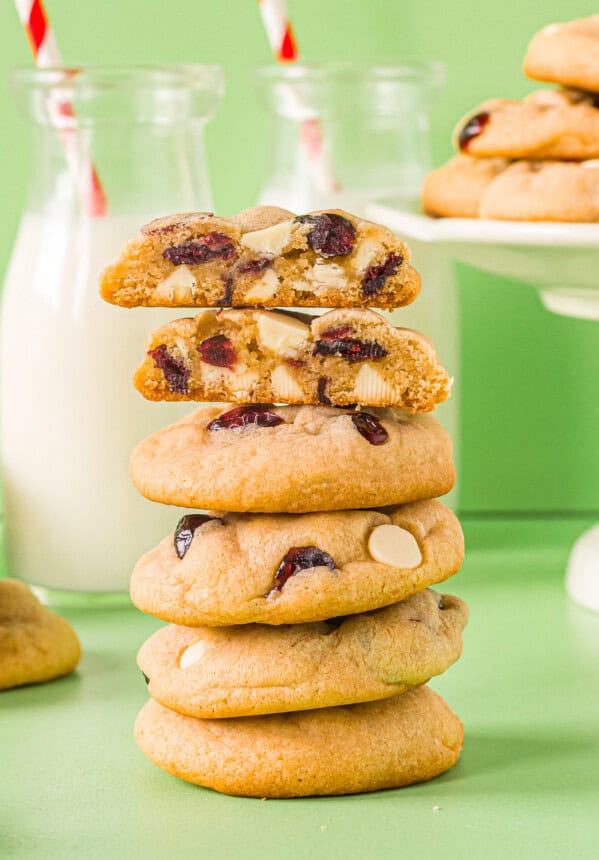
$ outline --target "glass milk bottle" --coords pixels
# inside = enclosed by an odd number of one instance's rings
[[[131,377],[150,329],[181,313],[152,309],[125,310],[105,304],[98,295],[99,274],[143,224],[154,217],[176,211],[210,210],[212,202],[203,146],[204,130],[224,92],[220,68],[208,66],[127,67],[18,71],[15,78],[16,94],[31,123],[31,164],[29,193],[6,277],[3,296],[1,340],[1,432],[5,546],[8,573],[38,587],[47,601],[105,601],[110,593],[126,591],[134,561],[173,528],[177,510],[145,501],[130,484],[128,462],[131,449],[146,435],[181,416],[183,407],[148,403],[132,388]],[[93,179],[92,164],[100,180]]]
[[[339,208],[368,218],[373,203],[401,209],[420,208],[420,190],[424,177],[431,168],[430,113],[434,97],[445,83],[444,67],[436,62],[409,64],[395,63],[375,65],[358,62],[349,62],[304,66],[269,66],[257,70],[258,89],[270,113],[271,130],[268,174],[261,188],[260,203],[284,206],[297,213],[324,208]],[[450,265],[443,255],[428,253],[414,254],[414,263],[422,274],[423,289],[415,304],[392,313],[394,325],[419,329],[433,341],[438,353],[451,375],[458,375],[459,349],[457,303]],[[454,387],[453,396],[434,413],[454,437],[454,460],[458,449],[458,396]]]

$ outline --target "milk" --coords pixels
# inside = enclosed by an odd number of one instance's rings
[[[128,465],[130,451],[143,437],[189,411],[189,405],[147,403],[132,387],[131,374],[142,357],[147,331],[182,312],[147,309],[126,310],[105,304],[98,295],[98,275],[148,216],[89,220],[56,218],[26,213],[21,224],[4,287],[0,363],[1,420],[0,439],[3,468],[5,541],[9,575],[46,588],[91,592],[125,591],[135,560],[174,527],[179,511],[144,500],[130,484]]]

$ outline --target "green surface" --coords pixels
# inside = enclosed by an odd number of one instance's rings
[[[462,660],[434,684],[466,723],[466,746],[460,763],[452,772],[428,784],[395,791],[344,798],[267,801],[230,798],[180,782],[158,770],[143,758],[130,737],[135,714],[146,698],[146,689],[134,662],[137,647],[158,623],[132,610],[69,614],[81,637],[85,654],[77,674],[58,682],[0,694],[0,856],[3,860],[141,858],[205,857],[214,860],[280,858],[287,860],[352,858],[486,858],[583,860],[597,856],[599,779],[599,617],[573,606],[563,594],[563,573],[569,547],[588,521],[466,521],[467,560],[461,573],[445,588],[466,598],[472,610]]]
[[[463,360],[460,379],[463,396],[463,442],[462,507],[472,510],[599,510],[599,460],[593,441],[599,437],[599,397],[595,395],[599,373],[599,330],[596,324],[554,317],[543,310],[533,289],[462,269],[460,277],[463,336]],[[434,150],[437,164],[450,154],[449,133],[456,119],[486,97],[520,97],[536,85],[525,80],[519,68],[529,36],[546,22],[596,13],[594,0],[504,0],[500,3],[488,0],[377,0],[373,3],[362,0],[288,0],[305,59],[435,57],[446,61],[450,86],[435,105]],[[230,0],[226,3],[196,3],[191,0],[123,0],[101,3],[46,0],[67,63],[174,61],[220,62],[228,81],[228,95],[209,131],[210,157],[217,208],[226,213],[253,204],[269,160],[269,128],[252,90],[251,69],[271,59],[254,0]],[[0,137],[0,181],[3,217],[0,223],[0,273],[8,255],[27,178],[24,131],[7,89],[0,89],[0,114],[5,132]],[[0,81],[5,81],[11,67],[31,62],[12,2],[0,3]]]

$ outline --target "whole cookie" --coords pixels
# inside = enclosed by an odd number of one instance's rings
[[[298,515],[225,514],[221,519],[194,514],[183,518],[176,531],[138,561],[131,580],[131,594],[134,604],[141,610],[168,621],[187,626],[225,626],[256,622],[274,625],[310,622],[366,611],[395,603],[456,573],[465,555],[463,537],[457,517],[437,500],[427,500],[381,511],[371,510],[338,511]]]
[[[444,165],[428,174],[424,181],[422,189],[422,202],[424,211],[428,214],[437,217],[479,218],[482,199],[487,189],[494,179],[506,169],[510,162],[503,158],[475,158],[465,155],[456,155]]]
[[[322,406],[242,407],[205,406],[142,441],[131,456],[131,479],[140,492],[150,500],[187,507],[245,512],[300,512],[362,508],[395,504],[442,495],[451,489],[456,478],[451,460],[451,440],[445,430],[429,415],[410,415],[388,408],[356,413]]]
[[[525,160],[512,162],[502,159],[487,159],[459,156],[428,175],[423,188],[423,206],[429,215],[445,217],[475,217],[500,220],[566,222],[595,222],[599,220],[599,159],[578,162]]]
[[[48,609],[42,606],[25,584],[13,579],[0,580],[0,690],[22,685],[48,681],[71,672],[79,662],[80,648],[77,636],[67,621]]]
[[[538,159],[590,159],[599,157],[599,97],[576,90],[549,90],[545,89],[531,94],[521,101],[498,99],[484,102],[459,122],[454,133],[454,144],[457,150],[476,157],[494,157]]]
[[[458,760],[463,742],[463,726],[444,701],[427,687],[420,687],[401,695],[377,702],[279,715],[217,720],[202,720],[177,714],[150,700],[138,715],[135,726],[135,738],[143,753],[160,768],[187,781],[233,795],[277,798],[348,794],[402,786],[431,779],[453,766]]]
[[[465,603],[457,598],[425,590],[400,603],[373,612],[311,624],[292,625],[276,628],[256,624],[223,628],[192,628],[170,625],[158,631],[141,647],[137,663],[149,682],[149,693],[162,705],[183,714],[203,718],[241,717],[329,707],[381,699],[403,693],[445,671],[461,654],[461,632],[467,621],[468,610]]]
[[[599,14],[587,18],[574,20],[569,22],[551,24],[545,27],[531,39],[524,62],[524,71],[527,76],[534,79],[558,83],[567,86],[576,87],[599,93]]]
[[[540,162],[523,161],[513,163],[491,183],[481,202],[480,218],[504,220],[562,222],[599,222],[599,159],[580,163],[572,163],[556,161]]]

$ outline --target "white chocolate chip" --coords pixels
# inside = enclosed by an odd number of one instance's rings
[[[254,387],[258,380],[258,373],[255,371],[248,371],[239,373],[235,372],[228,381],[228,387],[232,392],[249,397]]]
[[[546,26],[542,29],[542,33],[547,36],[552,35],[562,29],[560,23],[554,23]]]
[[[271,372],[271,383],[273,391],[273,397],[276,401],[279,397],[282,401],[302,402],[303,398],[303,392],[301,387],[291,373],[288,368],[283,365],[279,365]]]
[[[599,159],[591,159],[580,162],[580,166],[584,168],[596,169],[599,168]]]
[[[355,380],[353,395],[357,401],[364,405],[374,405],[383,404],[388,405],[394,402],[398,399],[398,391],[395,386],[386,381],[377,370],[367,363],[364,363],[360,369]]]
[[[181,655],[179,663],[180,668],[184,669],[198,662],[203,657],[206,647],[204,642],[200,640],[187,648]]]
[[[359,243],[353,258],[354,264],[357,272],[365,272],[370,266],[375,258],[383,249],[379,242],[372,239],[366,239]]]
[[[290,316],[281,313],[269,312],[260,312],[258,316],[258,338],[261,345],[279,354],[293,352],[309,337],[310,331],[309,326]]]
[[[261,301],[272,298],[275,294],[279,285],[279,280],[276,274],[272,268],[269,268],[264,271],[259,279],[255,281],[252,287],[245,292],[245,300],[256,300]]]
[[[335,263],[326,263],[316,262],[311,272],[306,272],[306,276],[310,278],[315,286],[334,287],[344,288],[347,282],[343,268],[339,265]]]
[[[168,277],[159,282],[155,289],[155,296],[161,299],[172,300],[174,299],[179,302],[191,301],[194,288],[196,287],[196,281],[189,268],[185,265],[181,265],[174,270]]]
[[[411,533],[398,525],[384,524],[374,528],[369,537],[368,548],[370,555],[377,561],[397,568],[412,569],[418,567],[422,561],[422,554],[417,541]]]
[[[280,254],[283,249],[288,245],[291,236],[293,221],[284,221],[273,226],[244,234],[241,238],[240,243],[242,246],[261,253],[272,255]]]

